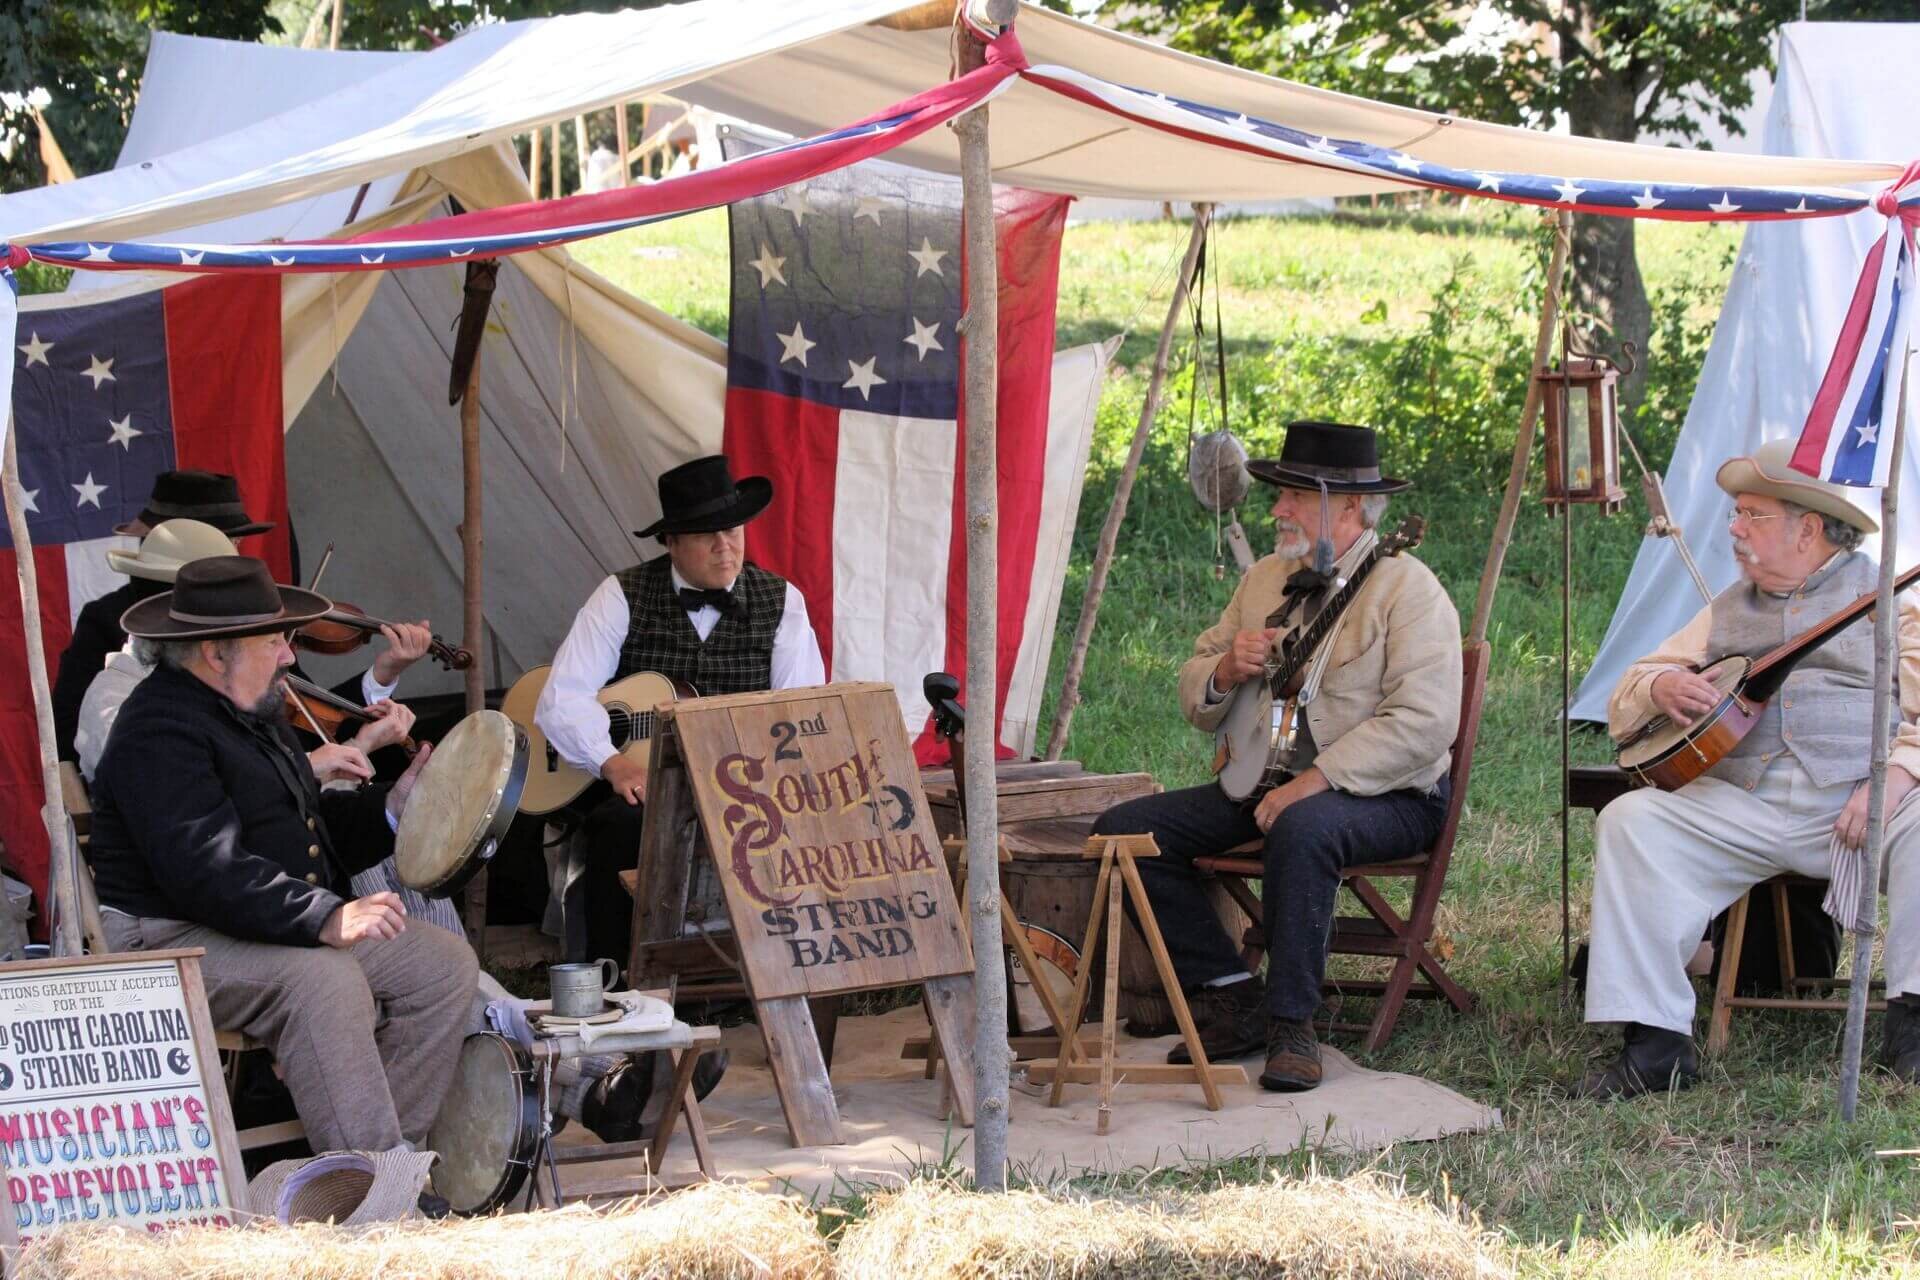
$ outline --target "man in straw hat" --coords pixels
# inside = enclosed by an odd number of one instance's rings
[[[711,454],[667,470],[657,479],[661,516],[634,536],[660,539],[667,552],[603,579],[581,609],[559,649],[535,710],[536,722],[562,760],[601,780],[574,804],[581,837],[568,842],[564,893],[569,951],[584,945],[583,957],[610,956],[624,966],[630,953],[632,903],[616,877],[637,864],[646,782],[645,759],[615,750],[607,711],[595,697],[608,683],[648,670],[687,684],[703,697],[823,684],[824,664],[802,595],[790,582],[747,561],[745,528],[774,499],[772,481],[757,475],[734,480],[725,457]],[[609,1141],[635,1137],[649,1073],[620,1066],[600,1079],[579,1112],[587,1125]]]
[[[1320,1000],[1328,937],[1343,867],[1416,854],[1437,838],[1447,808],[1450,749],[1458,721],[1463,669],[1457,612],[1433,573],[1408,554],[1382,558],[1320,647],[1325,661],[1309,668],[1300,736],[1284,781],[1250,806],[1236,802],[1214,784],[1128,801],[1099,818],[1096,833],[1152,833],[1162,855],[1139,864],[1176,972],[1188,992],[1210,1060],[1266,1053],[1262,1086],[1279,1092],[1314,1088],[1322,1076],[1312,1019]],[[1178,681],[1183,712],[1202,731],[1220,728],[1233,689],[1263,677],[1267,661],[1286,638],[1316,618],[1324,602],[1372,551],[1389,495],[1410,486],[1380,474],[1375,433],[1369,428],[1322,422],[1290,423],[1280,459],[1248,462],[1252,476],[1274,487],[1278,547],[1248,570],[1217,623],[1199,636]],[[1192,860],[1259,837],[1265,837],[1266,982],[1249,973],[1208,898]],[[1132,1034],[1158,1035],[1172,1026],[1130,1027]],[[1283,609],[1283,624],[1269,627],[1269,616]],[[1181,1045],[1171,1060],[1187,1061]]]
[[[1826,907],[1843,926],[1853,924],[1867,820],[1873,657],[1871,625],[1864,620],[1842,631],[1801,660],[1736,749],[1701,777],[1674,791],[1636,790],[1607,806],[1598,817],[1586,1011],[1588,1022],[1624,1024],[1624,1048],[1608,1066],[1587,1075],[1575,1091],[1583,1097],[1613,1099],[1688,1086],[1699,1077],[1691,1031],[1696,997],[1685,968],[1710,920],[1758,882],[1789,872],[1831,881]],[[1713,709],[1723,696],[1698,670],[1732,654],[1758,657],[1877,587],[1878,566],[1857,547],[1878,525],[1837,485],[1807,477],[1788,466],[1794,443],[1782,439],[1724,463],[1716,479],[1730,499],[1728,528],[1741,578],[1624,674],[1609,701],[1609,730],[1619,741],[1659,713],[1684,726]],[[1920,656],[1920,611],[1907,595],[1899,616],[1901,722],[1886,781],[1886,812],[1900,811],[1889,827],[1890,909],[1897,925],[1920,902],[1920,883],[1901,847],[1920,810],[1903,804],[1920,772],[1920,687],[1912,674]],[[1920,939],[1894,928],[1885,951],[1889,993],[1920,1003]],[[1887,1019],[1888,1065],[1920,1075],[1920,1023],[1897,998]]]
[[[462,938],[414,920],[391,892],[348,898],[348,876],[392,854],[395,828],[432,748],[424,746],[397,782],[323,792],[279,711],[291,630],[329,610],[330,602],[315,593],[273,583],[262,561],[236,556],[194,560],[179,569],[173,589],[134,606],[122,618],[129,634],[158,644],[159,667],[127,699],[97,770],[90,858],[108,940],[116,952],[200,946],[212,1020],[270,1045],[315,1150],[385,1150],[400,1144],[423,1146],[471,1018],[477,971],[475,957]]]

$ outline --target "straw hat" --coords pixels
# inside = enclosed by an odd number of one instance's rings
[[[1720,467],[1715,477],[1720,488],[1732,497],[1748,493],[1776,498],[1841,520],[1869,535],[1878,531],[1877,521],[1852,501],[1845,486],[1807,476],[1789,466],[1797,442],[1783,438],[1760,446],[1752,455],[1731,458]]]
[[[135,578],[172,583],[182,564],[209,557],[237,555],[237,549],[227,535],[211,525],[192,519],[175,519],[161,522],[143,540],[137,550],[115,547],[106,551],[107,562],[115,571]]]
[[[283,1224],[330,1221],[343,1226],[360,1226],[404,1220],[418,1216],[418,1201],[437,1155],[431,1151],[417,1152],[401,1146],[382,1152],[349,1151],[333,1152],[310,1158],[281,1161],[263,1170],[249,1185],[249,1197],[257,1213],[270,1215]]]

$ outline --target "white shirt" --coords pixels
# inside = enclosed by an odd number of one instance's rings
[[[615,576],[607,576],[584,604],[555,655],[549,678],[536,705],[534,721],[558,755],[570,765],[596,777],[602,764],[615,753],[606,710],[595,697],[614,678],[632,619],[625,593]],[[782,616],[772,642],[770,689],[778,690],[825,683],[824,663],[800,592],[788,582]],[[722,616],[710,604],[687,614],[700,640],[705,641]],[[675,569],[670,575],[675,592],[690,586]]]

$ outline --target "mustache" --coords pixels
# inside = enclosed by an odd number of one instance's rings
[[[1751,564],[1757,562],[1757,557],[1748,541],[1741,538],[1733,538],[1732,547],[1736,559],[1742,562]]]

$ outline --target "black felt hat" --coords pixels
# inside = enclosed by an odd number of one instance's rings
[[[208,639],[253,635],[290,630],[321,617],[332,609],[331,601],[317,593],[274,583],[265,562],[245,556],[215,556],[192,561],[180,566],[172,590],[133,605],[121,617],[121,628],[134,637],[157,640]]]
[[[734,481],[726,457],[712,454],[672,468],[659,476],[658,487],[662,517],[651,525],[634,533],[638,537],[657,537],[667,534],[713,532],[743,525],[763,511],[773,496],[772,482],[764,476],[750,476]]]
[[[1376,433],[1369,427],[1321,421],[1297,421],[1289,423],[1280,458],[1248,460],[1246,469],[1255,478],[1280,487],[1318,490],[1323,482],[1329,493],[1394,493],[1411,487],[1411,481],[1385,477],[1380,474]]]
[[[114,532],[140,537],[168,519],[193,519],[210,525],[232,538],[267,532],[275,528],[275,523],[251,520],[241,499],[237,480],[231,475],[200,470],[171,470],[162,472],[156,477],[151,495],[137,519],[119,526]]]

